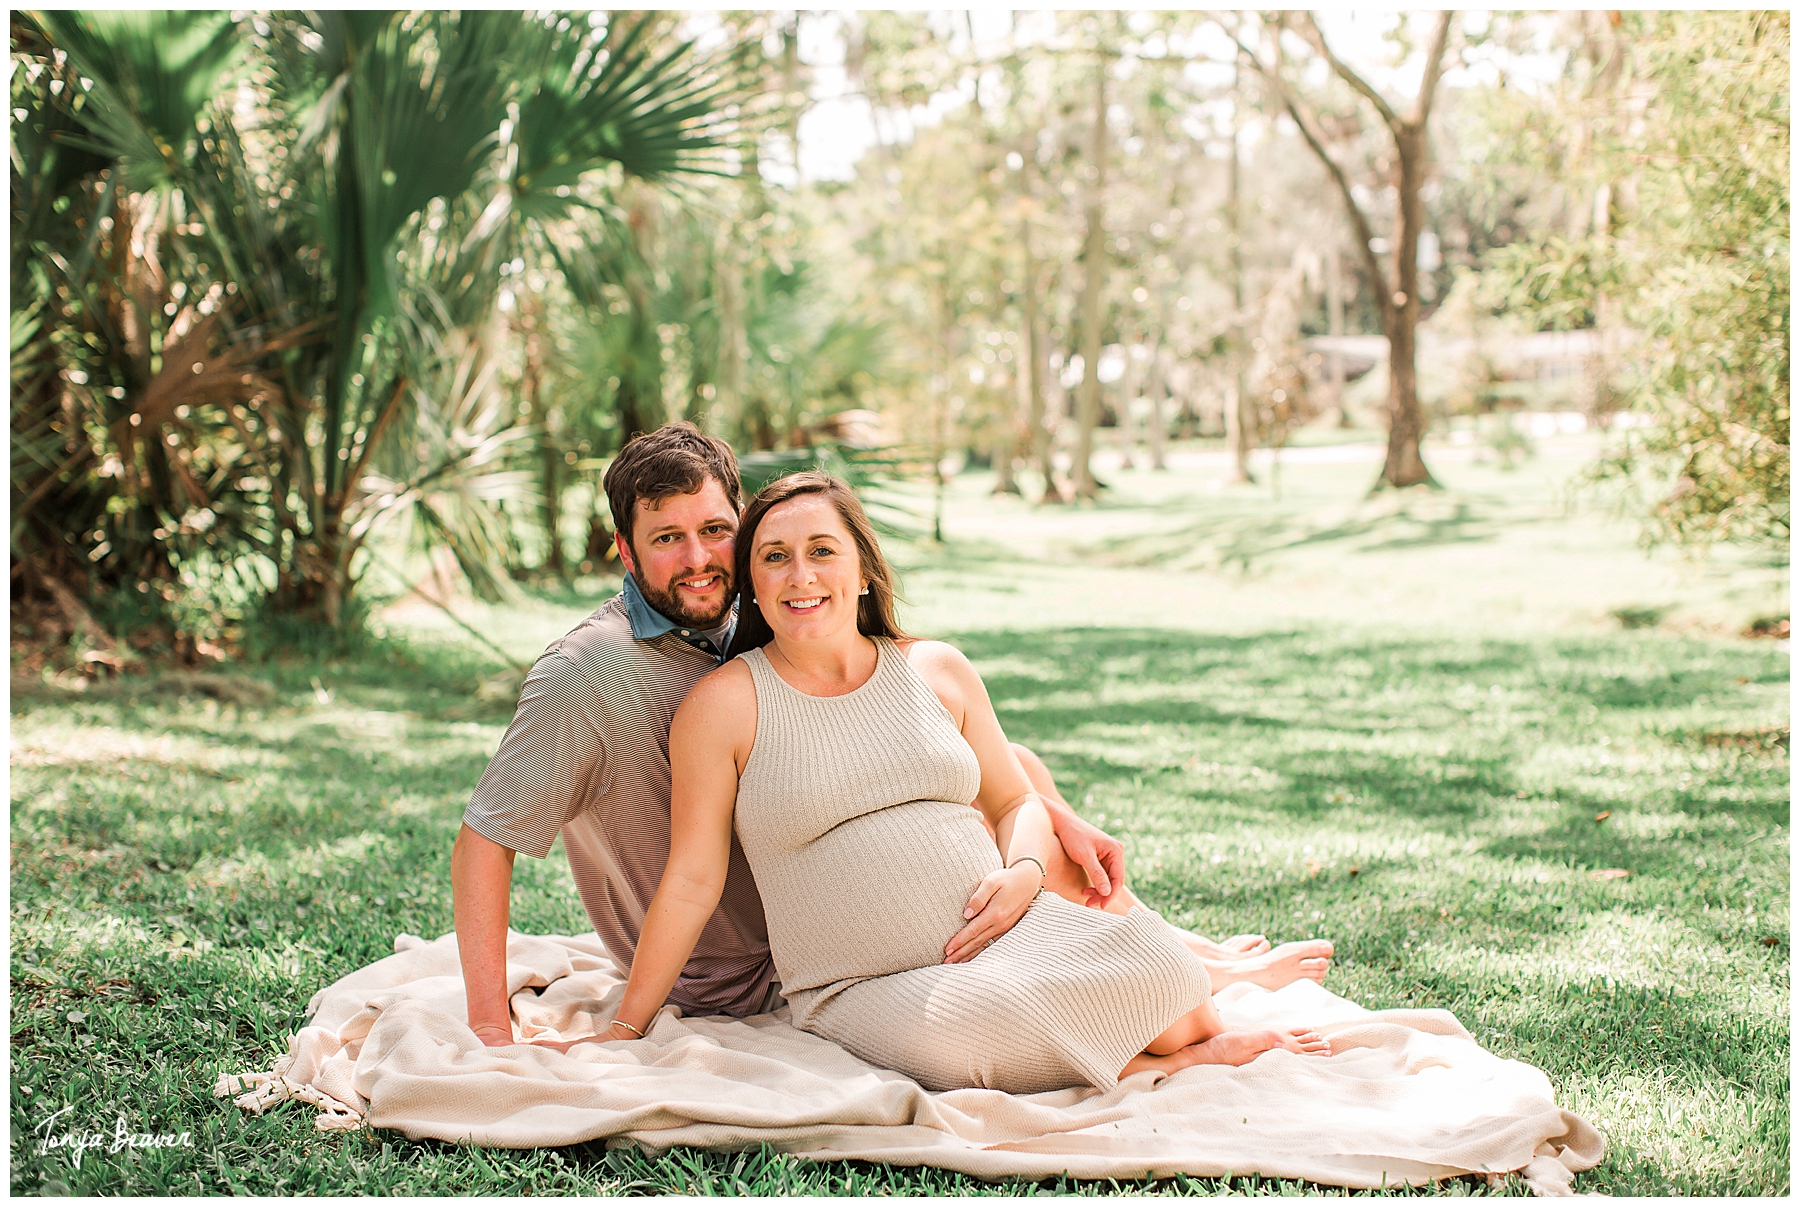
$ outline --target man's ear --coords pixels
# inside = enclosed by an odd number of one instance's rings
[[[629,542],[622,532],[615,532],[615,544],[620,559],[626,570],[636,578],[637,572]]]

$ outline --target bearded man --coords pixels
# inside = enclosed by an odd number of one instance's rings
[[[575,885],[595,931],[622,972],[629,972],[645,915],[662,875],[670,844],[669,727],[676,709],[696,680],[720,664],[734,625],[733,554],[741,502],[737,462],[728,445],[681,422],[628,441],[603,479],[626,577],[621,591],[540,655],[525,680],[514,720],[473,793],[451,857],[455,918],[471,1028],[488,1047],[513,1044],[505,961],[512,866],[516,852],[545,858],[560,833]],[[689,1014],[749,1015],[782,1006],[757,887],[734,836],[724,892],[668,1000]],[[1014,745],[1060,841],[1044,885],[1075,902],[1119,912],[1140,904],[1126,887],[1122,845],[1072,812],[1034,753]],[[1181,930],[1182,939],[1207,963],[1215,987],[1245,979],[1274,988],[1300,976],[1321,979],[1332,955],[1329,942],[1290,943],[1272,950],[1260,936],[1237,936],[1221,945]]]

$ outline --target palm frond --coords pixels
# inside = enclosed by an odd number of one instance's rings
[[[86,135],[65,134],[65,142],[117,161],[121,178],[129,189],[144,190],[176,184],[191,153],[197,121],[241,63],[245,47],[228,13],[175,10],[58,11],[32,13],[32,18],[90,86],[75,113]]]

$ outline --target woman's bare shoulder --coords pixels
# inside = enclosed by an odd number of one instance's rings
[[[754,717],[755,699],[754,681],[748,667],[741,658],[735,658],[702,676],[687,693],[676,713],[677,721],[712,727],[729,724],[746,716]]]
[[[943,641],[924,639],[909,639],[895,644],[914,667],[924,673],[938,672],[950,674],[958,678],[973,673],[973,667],[965,655],[953,645]]]
[[[909,662],[961,726],[969,700],[981,698],[985,690],[974,667],[960,650],[946,642],[931,640],[915,640],[897,644]]]

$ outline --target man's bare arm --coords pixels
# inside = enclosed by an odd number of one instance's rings
[[[514,1043],[507,992],[506,955],[511,875],[515,851],[491,840],[463,824],[453,850],[451,867],[455,924],[466,991],[469,1025],[488,1047]]]
[[[1035,753],[1016,742],[1012,748],[1049,816],[1053,830],[1069,861],[1085,875],[1089,886],[1077,886],[1087,905],[1104,909],[1118,902],[1132,900],[1126,890],[1124,851],[1118,841],[1078,816],[1058,792],[1047,768]],[[1054,890],[1072,900],[1067,885],[1056,885]]]

